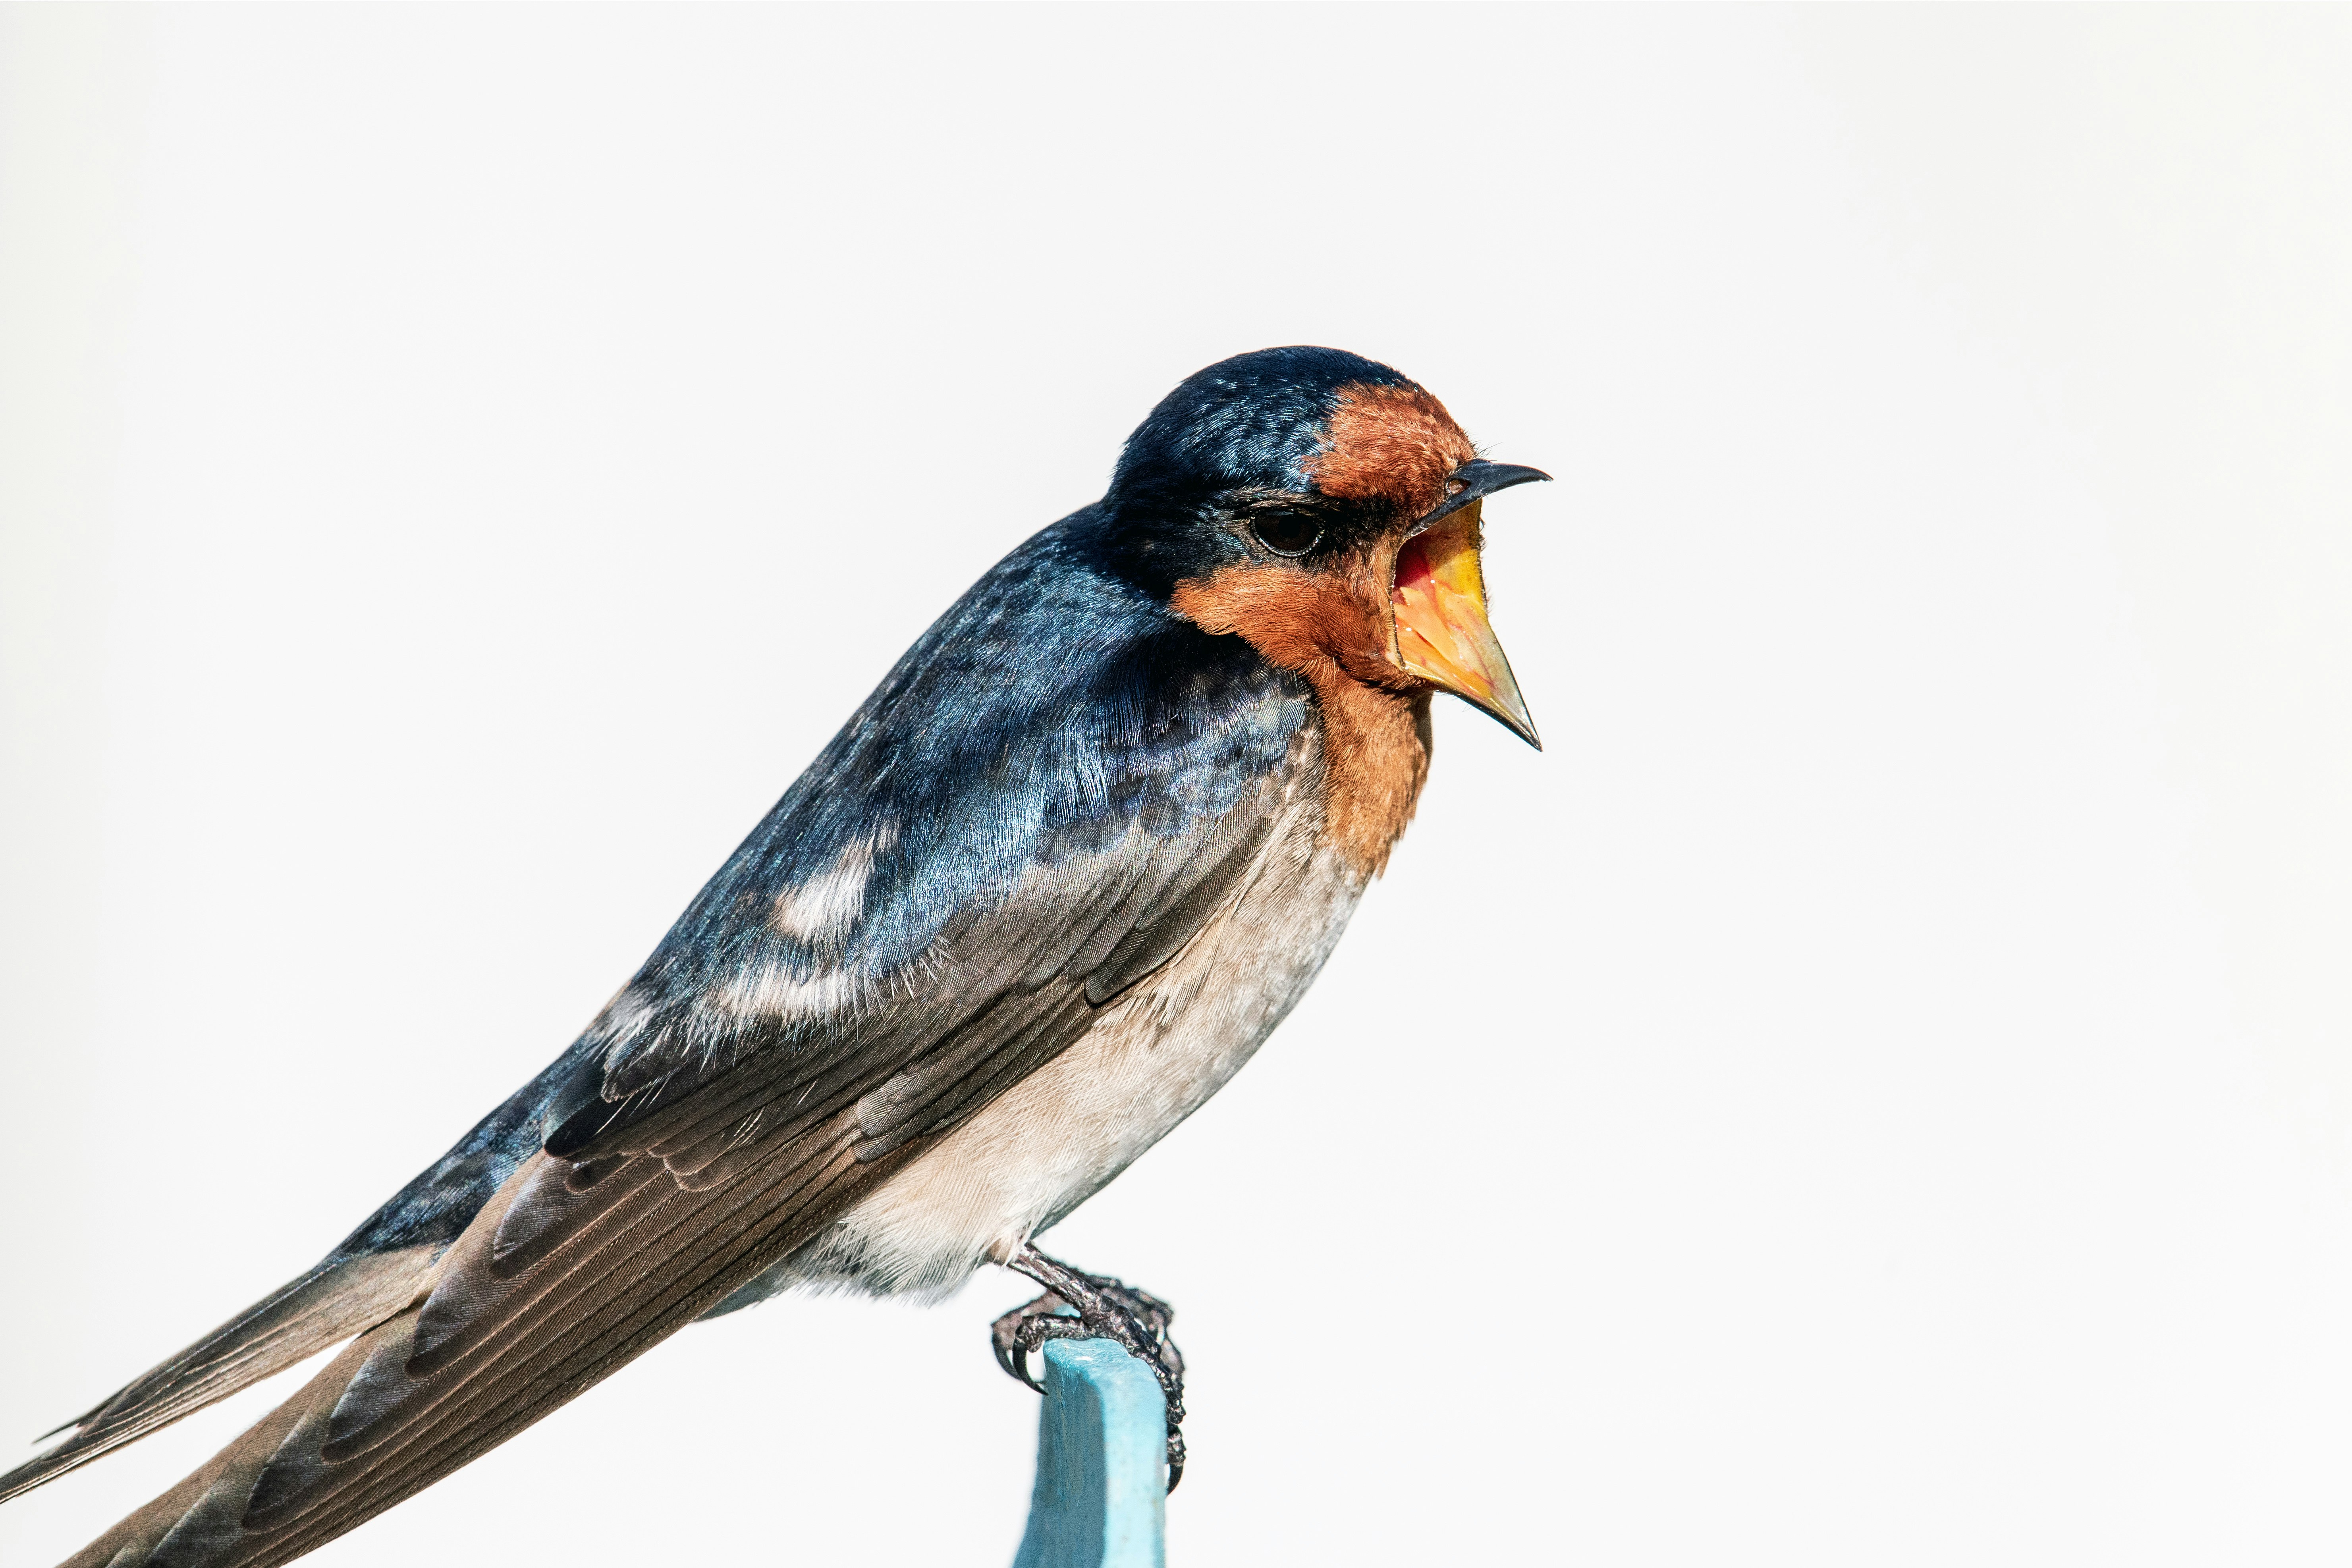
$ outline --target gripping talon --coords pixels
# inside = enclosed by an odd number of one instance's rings
[[[1017,1347],[1013,1353],[1013,1365],[1010,1369],[1015,1377],[1042,1396],[1046,1393],[1043,1385],[1030,1372],[1027,1365],[1028,1346],[1022,1345]]]
[[[1029,1373],[1026,1364],[1026,1349],[1017,1346],[1009,1347],[1000,1343],[993,1347],[995,1358],[1000,1367],[1010,1376],[1043,1394],[1043,1388]]]
[[[998,1318],[992,1326],[992,1347],[1000,1369],[1042,1396],[1045,1390],[1027,1366],[1028,1352],[1043,1339],[1036,1324],[1065,1307],[1060,1298],[1048,1294]]]
[[[1001,1368],[1041,1394],[1045,1388],[1028,1373],[1027,1352],[1053,1338],[1100,1338],[1116,1343],[1150,1368],[1165,1396],[1167,1415],[1166,1456],[1168,1490],[1172,1493],[1185,1471],[1186,1449],[1180,1427],[1185,1414],[1182,1394],[1184,1361],[1168,1331],[1175,1310],[1156,1296],[1128,1287],[1115,1278],[1083,1274],[1059,1263],[1026,1244],[1005,1266],[1048,1287],[1047,1293],[998,1318],[992,1326],[992,1345]]]

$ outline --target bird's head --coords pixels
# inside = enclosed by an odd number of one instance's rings
[[[1243,635],[1275,664],[1311,674],[1334,669],[1363,684],[1395,692],[1448,689],[1484,710],[1534,746],[1541,744],[1488,618],[1480,558],[1482,499],[1497,489],[1549,477],[1536,469],[1485,461],[1436,398],[1392,369],[1348,353],[1319,347],[1284,347],[1239,355],[1196,373],[1162,401],[1127,442],[1108,498],[1120,554],[1137,578],[1206,631]]]

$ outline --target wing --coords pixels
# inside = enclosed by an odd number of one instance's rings
[[[568,1056],[532,1117],[545,1142],[505,1176],[404,1301],[270,1417],[73,1561],[93,1564],[257,1565],[287,1562],[417,1490],[552,1409],[787,1257],[936,1139],[1081,1035],[1122,991],[1165,962],[1255,876],[1295,847],[1273,830],[1319,770],[1303,689],[1231,638],[1211,638],[1115,587],[1055,563],[1058,529],[1015,553],[924,638],[696,901],[646,965]]]

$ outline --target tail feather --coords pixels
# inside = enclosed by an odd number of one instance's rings
[[[257,1484],[282,1449],[300,1450],[305,1427],[311,1435],[322,1430],[337,1400],[383,1339],[413,1329],[413,1308],[362,1335],[296,1394],[184,1479],[125,1519],[68,1560],[63,1568],[108,1568],[108,1564],[142,1564],[146,1568],[193,1568],[234,1558],[247,1540],[245,1518],[253,1505]],[[307,1446],[315,1453],[315,1435]]]
[[[684,1188],[647,1157],[607,1175],[573,1166],[587,1180],[577,1193],[544,1171],[545,1154],[526,1164],[441,1258],[410,1305],[362,1334],[290,1399],[187,1479],[136,1511],[70,1560],[65,1568],[277,1568],[390,1508],[550,1413],[768,1268],[895,1169],[911,1150],[866,1166],[854,1157],[854,1112],[843,1112],[824,1135],[770,1148],[770,1159],[716,1188]],[[496,1237],[509,1213],[532,1204],[561,1211],[562,1239],[519,1273],[501,1277]],[[519,1215],[515,1234],[540,1236],[541,1222]]]
[[[433,1267],[439,1248],[417,1247],[324,1261],[144,1374],[58,1431],[72,1430],[63,1443],[0,1477],[0,1502],[17,1496],[383,1321],[409,1303]]]

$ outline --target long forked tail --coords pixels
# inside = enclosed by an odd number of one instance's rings
[[[397,1251],[326,1259],[70,1422],[65,1441],[0,1477],[0,1501],[5,1501],[384,1321],[411,1302],[440,1248],[420,1247]]]
[[[254,1497],[254,1483],[299,1427],[308,1425],[310,1436],[331,1416],[333,1407],[371,1356],[388,1341],[413,1340],[418,1312],[413,1307],[360,1337],[300,1391],[174,1488],[129,1517],[68,1560],[68,1568],[100,1568],[113,1563],[147,1564],[152,1568],[259,1560],[238,1555],[247,1542],[246,1514],[267,1499]],[[319,1443],[294,1446],[315,1456]]]
[[[541,1152],[520,1167],[432,1268],[422,1299],[365,1331],[291,1398],[194,1473],[70,1559],[67,1568],[276,1568],[386,1510],[521,1430],[700,1314],[798,1246],[899,1163],[903,1154],[862,1165],[855,1156],[855,1113],[843,1113],[814,1136],[733,1144],[718,1139],[575,1163]]]

